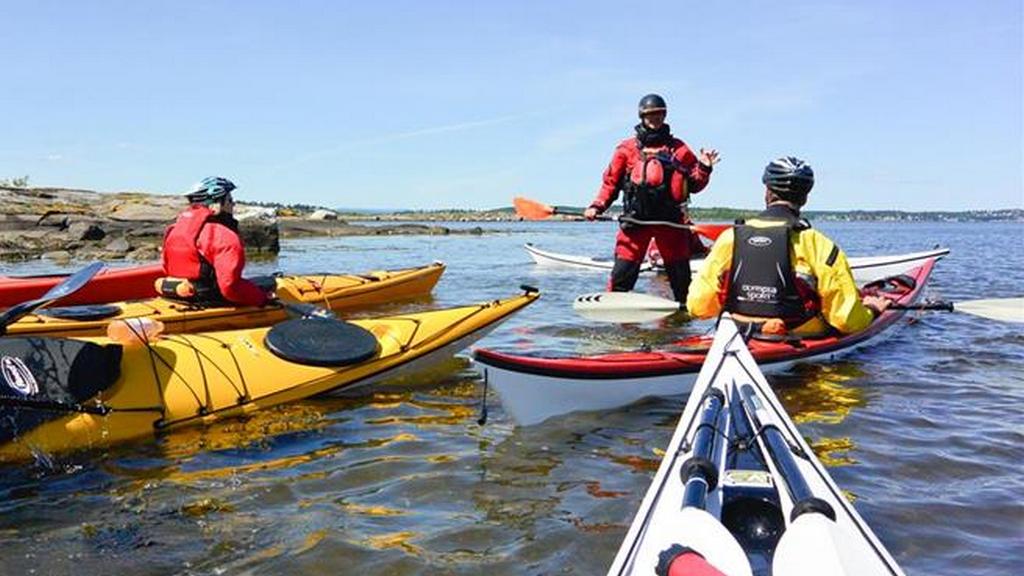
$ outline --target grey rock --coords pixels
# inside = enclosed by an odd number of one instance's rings
[[[277,254],[280,250],[280,236],[277,222],[268,223],[264,221],[253,219],[242,221],[239,222],[239,233],[247,252],[262,253],[270,253]]]
[[[110,201],[102,215],[109,219],[128,222],[145,221],[152,221],[171,222],[181,210],[185,208],[187,204],[182,197],[150,196],[142,200],[123,201]]]
[[[129,238],[137,238],[154,237],[162,239],[167,227],[167,226],[160,224],[154,225],[131,227],[125,231],[125,236]]]
[[[147,245],[138,248],[130,252],[127,256],[135,261],[154,261],[160,259],[160,248],[154,245]]]
[[[70,239],[76,241],[82,240],[89,241],[96,241],[101,240],[106,236],[106,232],[98,225],[94,223],[82,222],[74,222],[67,228],[67,234]]]
[[[124,237],[119,237],[108,243],[104,248],[105,251],[120,254],[124,254],[130,251],[132,247]]]
[[[37,226],[46,227],[55,227],[61,230],[68,229],[70,222],[70,217],[66,214],[56,211],[47,211],[37,219],[36,224]]]
[[[323,209],[317,209],[307,217],[311,220],[338,220],[338,215],[334,212],[329,210]]]
[[[40,256],[41,259],[64,263],[69,262],[72,258],[72,254],[65,250],[57,250],[45,252]]]
[[[262,221],[267,224],[276,222],[277,218],[275,209],[271,208],[249,205],[240,205],[235,207],[234,218],[240,222],[246,222],[252,220]]]

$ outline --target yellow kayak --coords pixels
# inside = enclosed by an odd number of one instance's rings
[[[161,336],[152,342],[121,346],[106,338],[67,338],[9,337],[0,340],[0,462],[23,459],[38,451],[49,453],[111,445],[177,428],[210,423],[324,393],[346,392],[394,377],[405,376],[445,358],[482,337],[508,316],[533,302],[540,295],[531,289],[518,297],[447,309],[348,322],[313,318],[288,320],[275,327]]]
[[[162,298],[153,298],[92,306],[47,309],[27,316],[7,327],[7,335],[86,336],[104,336],[111,321],[148,316],[164,323],[164,334],[236,329],[271,325],[287,318],[286,310],[278,304],[262,307],[198,306]],[[426,266],[390,271],[377,271],[354,275],[324,275],[282,276],[275,278],[277,298],[286,302],[316,304],[336,311],[385,303],[425,295],[431,291],[444,271],[444,264],[437,262]]]

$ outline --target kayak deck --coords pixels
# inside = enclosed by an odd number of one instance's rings
[[[0,408],[9,400],[17,403],[14,414],[29,427],[0,448],[0,461],[24,458],[36,450],[54,452],[109,445],[170,429],[212,422],[316,395],[350,390],[426,367],[426,362],[457,352],[539,297],[535,291],[517,297],[440,310],[353,321],[349,323],[369,333],[376,342],[376,351],[366,360],[344,366],[326,366],[285,360],[270,350],[266,343],[271,328],[265,328],[164,336],[146,345],[124,347],[115,379],[110,386],[93,397],[63,407],[51,418],[35,426],[35,419],[44,414],[54,415],[54,407],[40,404],[38,409],[31,408],[32,397],[15,396],[0,388]],[[82,340],[107,347],[112,343],[104,337]],[[52,343],[71,340],[49,339]]]
[[[720,571],[734,576],[749,574],[794,576],[807,574],[902,575],[895,561],[833,481],[776,398],[734,324],[726,315],[720,322],[714,342],[659,467],[611,567],[609,575],[652,574],[668,549],[680,553],[677,562],[705,562]],[[700,559],[684,557],[687,549],[700,554]]]
[[[201,306],[160,298],[110,303],[103,307],[110,310],[92,317],[82,308],[83,318],[54,317],[46,310],[25,317],[8,327],[7,335],[88,336],[106,335],[107,325],[116,320],[145,317],[161,320],[167,334],[245,328],[269,325],[286,319],[289,313],[283,306],[273,305],[261,307]],[[331,275],[280,276],[275,278],[277,297],[286,302],[318,305],[337,311],[381,304],[429,294],[445,270],[444,263],[436,262],[425,266],[387,271],[374,271],[361,274]],[[74,314],[75,309],[62,308]]]

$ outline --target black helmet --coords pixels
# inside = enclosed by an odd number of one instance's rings
[[[761,181],[772,191],[785,200],[803,201],[814,185],[814,174],[812,168],[803,161],[795,157],[787,156],[770,162],[766,167]]]
[[[189,202],[196,203],[211,203],[220,201],[237,187],[229,180],[219,177],[208,177],[193,186],[185,195]]]
[[[654,94],[648,94],[641,99],[638,106],[638,113],[641,118],[646,114],[659,111],[663,112],[667,112],[667,105],[664,99],[660,95]]]

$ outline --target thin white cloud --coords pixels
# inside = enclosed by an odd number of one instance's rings
[[[268,171],[272,174],[310,162],[340,155],[353,149],[392,142],[449,133],[466,131],[488,126],[503,124],[511,122],[536,115],[536,113],[524,113],[482,120],[463,122],[445,125],[392,133],[364,139],[345,142],[328,148],[308,153],[279,164],[270,167]]]

